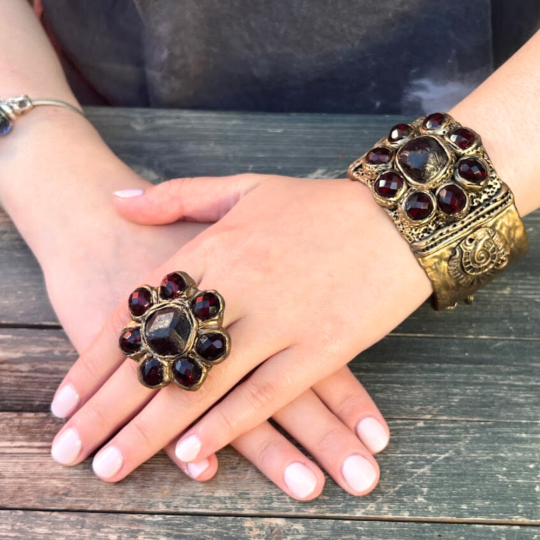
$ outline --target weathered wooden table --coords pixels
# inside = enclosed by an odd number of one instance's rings
[[[532,250],[525,262],[479,293],[475,305],[437,314],[425,305],[390,335],[352,363],[352,368],[376,400],[391,427],[392,441],[379,458],[382,474],[380,485],[370,496],[359,499],[345,493],[329,480],[321,498],[308,504],[292,501],[230,448],[221,453],[218,477],[204,485],[189,480],[161,453],[117,486],[101,482],[93,475],[89,461],[75,468],[62,468],[49,457],[50,442],[61,424],[48,413],[53,392],[76,356],[49,306],[43,284],[35,285],[39,267],[5,214],[0,214],[0,514],[0,538],[48,539],[171,538],[276,540],[281,539],[485,539],[532,540],[540,538],[540,213],[526,218]],[[248,171],[315,177],[343,176],[349,163],[399,119],[383,117],[172,112],[95,109],[89,116],[115,151],[144,176],[155,180],[178,175],[220,175]]]

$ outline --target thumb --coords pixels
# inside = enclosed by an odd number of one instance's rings
[[[203,222],[215,222],[222,218],[237,202],[258,185],[269,177],[264,175],[250,174],[242,174],[228,177],[211,177],[181,178],[170,180],[144,190],[126,190],[114,192],[114,204],[117,211],[123,218],[136,223],[150,225],[168,224],[180,220]]]

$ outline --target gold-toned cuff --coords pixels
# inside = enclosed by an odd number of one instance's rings
[[[408,124],[398,124],[372,148],[349,167],[348,176],[368,186],[377,202],[384,207],[402,235],[409,244],[418,261],[427,274],[433,285],[432,306],[438,310],[453,307],[462,299],[470,303],[476,290],[493,279],[502,270],[524,257],[528,250],[528,240],[524,225],[516,208],[511,190],[498,176],[478,134],[462,126],[446,113],[434,113]]]

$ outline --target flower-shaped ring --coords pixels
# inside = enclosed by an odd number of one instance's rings
[[[174,382],[181,388],[192,391],[200,388],[212,366],[223,361],[230,353],[230,336],[222,326],[225,301],[217,291],[200,291],[191,277],[185,273],[179,271],[168,274],[157,288],[145,285],[138,288],[129,296],[128,305],[132,319],[122,331],[119,341],[120,348],[124,354],[138,362],[138,378],[143,385],[153,389],[160,388]]]

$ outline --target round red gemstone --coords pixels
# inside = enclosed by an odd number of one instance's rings
[[[192,303],[192,311],[200,320],[207,320],[216,316],[219,312],[221,308],[221,303],[219,297],[213,293],[209,292],[203,292],[194,299]]]
[[[391,128],[387,139],[391,142],[398,142],[406,138],[412,133],[413,129],[410,125],[403,123],[399,123]]]
[[[435,130],[440,128],[444,124],[446,120],[446,115],[443,113],[437,112],[429,115],[425,118],[423,123],[423,127],[428,130]]]
[[[476,139],[476,136],[474,132],[466,128],[458,128],[453,132],[449,136],[450,140],[457,146],[463,150],[470,148],[474,143]]]
[[[140,377],[145,384],[150,387],[156,387],[160,385],[164,380],[164,365],[155,358],[151,357],[140,363],[138,368],[140,373]]]
[[[214,361],[220,358],[225,354],[227,345],[226,337],[222,333],[216,332],[211,332],[200,335],[196,348],[198,354],[204,359],[210,361]]]
[[[486,168],[482,162],[475,158],[466,158],[459,161],[457,169],[460,177],[472,183],[480,184],[486,179],[487,173]]]
[[[386,164],[390,162],[392,157],[392,152],[389,148],[383,147],[378,147],[371,150],[367,155],[367,162],[373,165],[382,165]]]
[[[130,296],[128,302],[128,306],[131,313],[136,316],[142,316],[149,308],[152,304],[152,295],[149,289],[144,287],[140,287],[135,290]]]
[[[137,352],[141,349],[141,332],[139,327],[126,327],[120,337],[119,344],[120,348],[124,354],[131,355]]]
[[[452,183],[451,185],[443,186],[439,191],[437,196],[438,206],[445,214],[450,215],[458,214],[460,212],[464,209],[467,203],[467,197],[464,191],[458,186]]]
[[[407,215],[412,221],[420,221],[429,217],[434,209],[433,202],[430,196],[423,192],[415,191],[408,196],[404,208]]]
[[[190,388],[197,384],[201,380],[203,373],[203,369],[199,363],[188,357],[184,357],[175,361],[172,365],[172,374],[175,380],[183,387]]]
[[[187,286],[186,282],[183,276],[175,272],[167,275],[163,280],[160,287],[160,296],[165,300],[173,299],[179,296],[186,290]]]
[[[387,171],[379,176],[377,180],[375,181],[374,188],[377,194],[385,198],[392,198],[396,196],[401,189],[404,183],[404,181],[402,177],[394,171]]]

